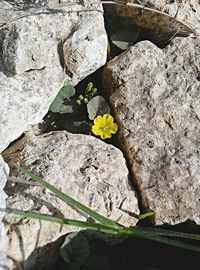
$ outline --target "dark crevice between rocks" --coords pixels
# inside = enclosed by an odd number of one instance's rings
[[[133,152],[124,136],[123,135],[123,127],[122,127],[117,115],[112,108],[111,104],[109,104],[112,111],[112,113],[111,113],[114,117],[116,122],[117,122],[119,129],[117,133],[112,142],[113,145],[121,150],[126,161],[127,166],[129,171],[129,175],[130,175],[129,179],[131,187],[134,189],[138,197],[138,202],[140,213],[141,214],[153,211],[153,209],[150,209],[147,197],[144,192],[141,188],[141,181],[142,181],[137,175],[134,168],[134,163],[137,162],[141,162],[135,159]],[[138,225],[152,225],[156,222],[154,222],[154,216],[147,218],[139,222]]]
[[[0,71],[4,73],[7,77],[12,77],[16,75],[16,66],[14,63],[14,55],[11,56],[13,57],[8,56],[8,54],[7,49],[9,48],[10,53],[13,50],[12,45],[13,47],[12,40],[17,40],[18,38],[18,34],[15,26],[12,26],[12,30],[9,34],[8,36],[7,31],[7,29],[0,29]],[[7,48],[4,48],[5,46],[4,42],[7,38],[7,42],[6,46]]]
[[[0,72],[4,73],[5,75],[9,77],[13,76],[11,71],[9,69],[7,65],[4,60],[3,51],[3,41],[5,38],[5,31],[4,31],[0,29]]]

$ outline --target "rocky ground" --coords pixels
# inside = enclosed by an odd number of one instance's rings
[[[139,1],[134,1],[126,5],[107,5],[103,7],[95,1],[86,1],[84,5],[79,4],[57,8],[59,0],[41,1],[6,0],[0,2],[0,149],[0,200],[1,208],[8,207],[68,217],[72,219],[87,220],[87,218],[44,189],[34,184],[25,184],[27,178],[16,171],[15,165],[23,166],[44,177],[47,181],[96,211],[127,227],[134,226],[138,223],[136,216],[144,211],[154,210],[155,216],[151,220],[152,225],[179,225],[184,222],[200,225],[200,51],[200,5],[198,0],[184,1]],[[103,141],[91,135],[70,133],[66,130],[40,129],[51,104],[62,87],[67,84],[76,86],[99,69],[101,75],[98,79],[103,86],[102,91],[106,98],[119,128],[114,140]],[[0,233],[0,269],[47,269],[57,260],[62,236],[77,229],[73,227],[67,227],[1,214]],[[110,34],[109,21],[116,19],[128,25],[137,25],[143,34],[126,50],[116,50],[116,46],[111,46],[111,57],[107,56],[107,44]]]

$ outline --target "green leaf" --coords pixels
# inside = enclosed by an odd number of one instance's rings
[[[117,228],[121,228],[123,227],[119,225],[113,221],[99,214],[82,204],[77,201],[58,189],[50,184],[48,182],[44,181],[42,177],[37,176],[31,172],[24,168],[20,167],[18,167],[19,169],[20,170],[28,176],[32,178],[33,180],[37,182],[42,186],[48,189],[54,193],[64,201],[65,201],[73,206],[77,208],[94,219],[105,225],[112,226],[110,227]]]
[[[80,233],[78,232],[74,232],[69,234],[68,234],[65,239],[65,240],[60,249],[60,253],[64,260],[64,261],[70,265],[70,267],[77,267],[84,265],[88,259],[90,255],[90,246],[88,241],[87,238]]]
[[[141,220],[148,217],[155,215],[155,213],[153,212],[147,212],[149,213],[145,213],[138,216],[138,220]]]
[[[160,243],[163,243],[168,245],[177,247],[182,248],[188,250],[200,252],[200,247],[198,246],[196,246],[192,244],[186,243],[182,241],[175,240],[165,237],[161,237],[155,236],[152,240],[156,241]]]
[[[137,40],[141,32],[141,28],[135,25],[124,25],[114,34],[110,36],[112,43],[122,50],[126,50],[127,49],[134,44]]]
[[[96,96],[90,100],[87,105],[88,116],[90,120],[94,120],[94,118],[98,115],[103,115],[109,113],[110,113],[110,109],[105,99],[101,96]]]
[[[200,241],[200,235],[198,234],[185,233],[177,231],[168,230],[154,227],[135,227],[134,232],[136,235],[138,230],[140,235],[141,232],[144,235],[152,235],[150,234],[156,235],[160,237],[160,236],[169,237],[182,238],[194,240]]]
[[[74,87],[70,85],[69,85],[62,87],[62,88],[59,92],[56,97],[53,101],[49,108],[49,112],[50,111],[57,113],[67,113],[69,112],[69,108],[67,108],[67,107],[64,103],[65,100],[69,100],[74,95],[76,91]]]

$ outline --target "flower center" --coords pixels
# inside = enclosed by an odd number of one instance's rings
[[[109,129],[109,126],[107,125],[100,125],[99,129],[102,131],[105,131]]]

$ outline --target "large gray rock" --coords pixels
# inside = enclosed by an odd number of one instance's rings
[[[11,169],[11,176],[17,177],[17,180],[25,180],[26,176],[20,176],[12,169],[14,165],[20,165],[34,171],[37,174],[42,176],[50,183],[97,212],[125,226],[133,226],[137,223],[137,219],[120,210],[119,208],[138,214],[139,212],[137,199],[134,191],[129,185],[129,175],[125,160],[120,150],[91,136],[70,134],[65,131],[57,131],[37,136],[29,134],[12,147],[7,149],[3,154]],[[8,216],[6,220],[11,224],[7,227],[9,239],[9,243],[8,254],[17,261],[21,263],[27,269],[46,269],[55,260],[58,253],[56,249],[46,248],[47,244],[52,243],[57,240],[60,236],[69,232],[78,230],[77,228],[69,226],[61,226],[56,224],[34,220]],[[7,202],[7,206],[14,208],[51,214],[61,216],[72,219],[83,220],[87,219],[72,207],[68,205],[46,190],[40,187],[16,183],[15,187],[6,188],[9,195]],[[21,238],[22,248],[20,248],[19,234]],[[42,264],[37,268],[36,265],[39,262]]]
[[[140,42],[121,55],[110,61],[104,71],[104,81],[107,89],[111,91],[110,101],[113,106],[121,130],[120,139],[132,167],[132,171],[143,196],[143,204],[156,212],[155,224],[175,224],[183,222],[189,219],[200,225],[200,140],[200,38],[177,38],[163,51],[148,41]]]
[[[7,254],[8,240],[3,223],[1,222],[4,215],[4,212],[0,212],[0,270],[10,269],[11,265],[11,261],[7,259],[6,252]],[[7,196],[3,190],[4,187],[6,183],[9,172],[9,170],[8,166],[0,155],[0,206],[1,208],[5,208],[6,207],[6,203],[5,201]]]
[[[96,5],[88,4],[84,6],[79,5],[64,7],[60,10],[48,11],[37,11],[28,16],[27,11],[14,11],[15,6],[10,4],[10,1],[4,1],[0,3],[0,21],[6,20],[9,24],[0,31],[0,97],[1,101],[0,112],[0,152],[6,148],[11,142],[19,137],[22,133],[30,128],[30,126],[40,122],[48,110],[49,106],[63,85],[68,84],[76,85],[81,80],[105,64],[106,58],[107,42],[107,38],[105,30],[101,5]]]

